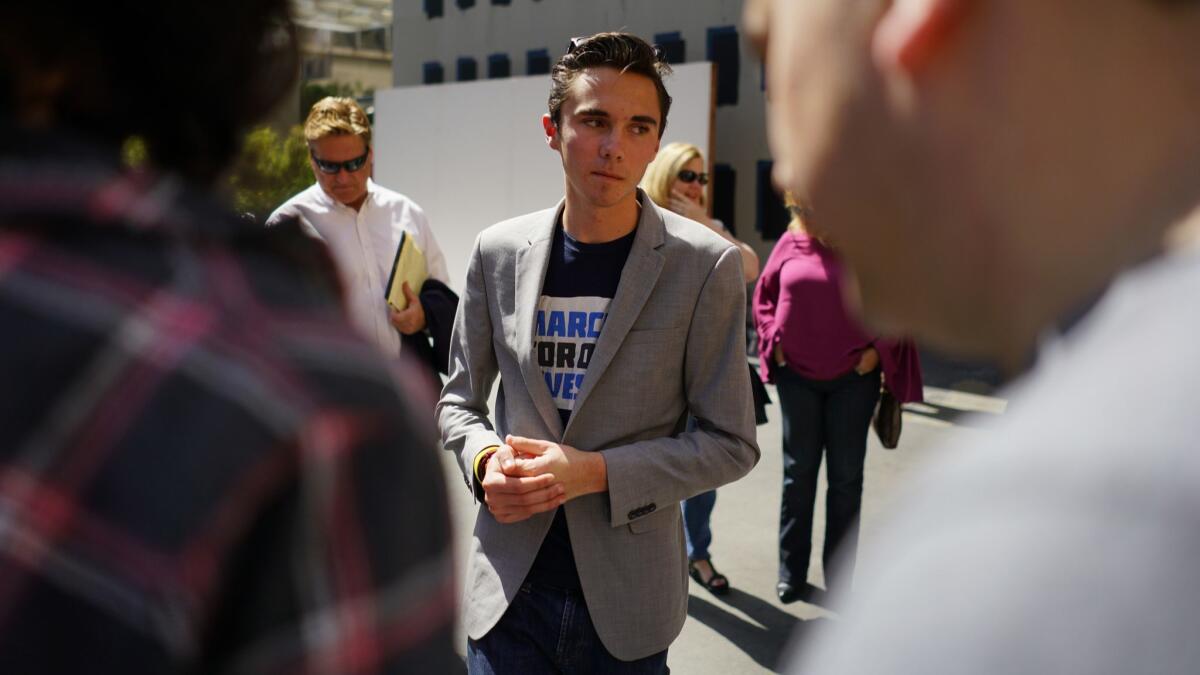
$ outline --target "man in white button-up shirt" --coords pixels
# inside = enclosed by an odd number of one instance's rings
[[[422,289],[404,289],[409,301],[406,309],[398,312],[385,302],[385,290],[402,234],[406,233],[423,253],[427,266],[427,278],[449,285],[444,257],[421,208],[407,197],[378,185],[370,179],[373,166],[370,123],[365,112],[353,99],[328,97],[314,104],[304,126],[316,183],[283,203],[267,220],[268,227],[294,217],[309,234],[326,242],[336,263],[347,294],[347,308],[352,324],[389,356],[399,355],[402,335],[414,335],[425,330],[429,319],[418,297]]]

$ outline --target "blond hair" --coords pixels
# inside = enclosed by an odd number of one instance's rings
[[[811,209],[805,204],[795,198],[794,194],[790,191],[784,192],[784,200],[785,206],[791,217],[787,229],[793,233],[810,233],[806,219],[811,216]]]
[[[331,136],[346,135],[355,135],[360,137],[369,148],[371,143],[372,133],[368,116],[353,98],[329,96],[322,99],[313,105],[304,125],[304,134],[307,141],[312,142]]]
[[[641,182],[641,186],[655,203],[663,208],[669,208],[670,204],[671,187],[682,167],[695,158],[704,159],[698,146],[680,142],[673,142],[660,149],[656,157],[648,167]],[[706,206],[704,192],[701,196],[701,206]]]

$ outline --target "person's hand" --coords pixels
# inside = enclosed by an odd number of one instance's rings
[[[411,289],[406,281],[401,287],[407,300],[407,307],[403,310],[397,310],[388,305],[390,322],[404,335],[412,335],[425,329],[426,325],[425,313],[418,298]]]
[[[773,350],[773,359],[775,364],[779,366],[786,366],[786,360],[781,343],[776,343]]]
[[[509,444],[500,446],[487,461],[481,486],[484,492],[484,502],[497,521],[506,524],[522,521],[538,513],[555,509],[566,501],[565,488],[553,474],[542,472],[535,475],[520,475],[515,451]]]
[[[602,453],[581,451],[573,447],[542,440],[526,438],[508,435],[505,442],[518,454],[514,461],[519,475],[530,476],[549,474],[564,488],[566,501],[587,494],[607,491],[607,468]]]
[[[862,352],[860,358],[859,362],[854,370],[860,375],[865,375],[873,371],[878,367],[880,360],[878,351],[872,345]]]
[[[705,208],[698,202],[691,199],[677,187],[673,187],[669,197],[669,209],[678,214],[706,225],[712,227]]]

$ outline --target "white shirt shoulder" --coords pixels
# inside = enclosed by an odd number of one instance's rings
[[[377,184],[372,181],[369,185],[372,207],[390,215],[393,225],[401,227],[412,236],[425,256],[428,272],[428,276],[449,285],[449,279],[444,256],[436,239],[425,212],[415,201],[403,194]]]

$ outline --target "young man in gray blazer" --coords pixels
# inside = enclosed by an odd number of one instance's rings
[[[744,311],[741,260],[737,249],[702,226],[657,207],[636,187],[657,151],[671,101],[660,78],[669,70],[649,44],[629,34],[606,33],[575,41],[553,69],[549,113],[542,118],[548,145],[562,157],[566,197],[557,206],[497,224],[480,233],[472,253],[451,349],[451,374],[436,411],[445,447],[458,455],[467,482],[481,501],[469,557],[464,617],[471,673],[613,672],[666,673],[666,650],[685,622],[687,577],[678,501],[745,476],[759,458],[741,333]],[[487,404],[497,375],[501,379],[493,425]],[[684,431],[689,413],[699,421],[695,432]]]

